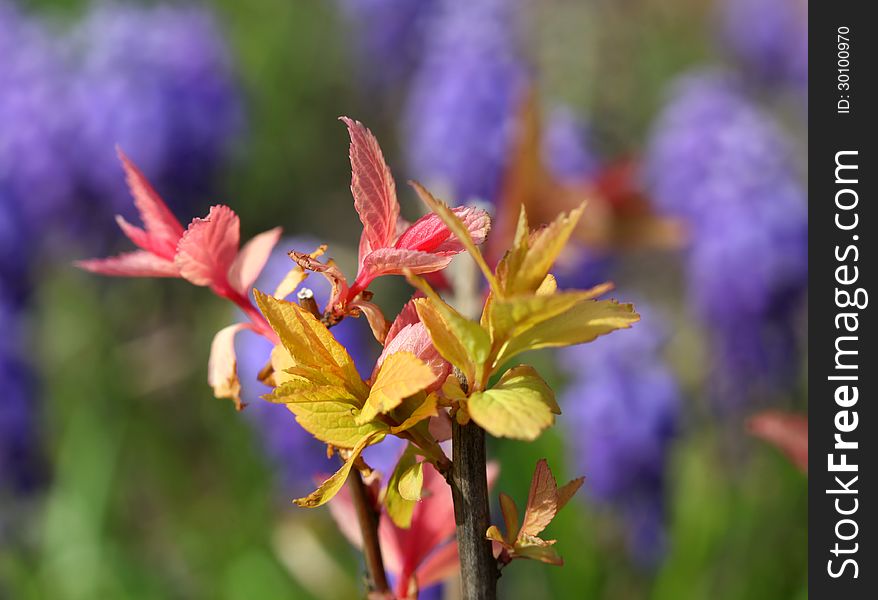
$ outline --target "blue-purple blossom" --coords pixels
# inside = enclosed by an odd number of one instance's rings
[[[543,131],[541,147],[543,161],[552,176],[562,183],[580,183],[591,180],[597,175],[602,161],[593,146],[592,135],[587,123],[566,106],[557,106],[548,113]]]
[[[664,508],[665,474],[669,449],[677,431],[681,404],[680,391],[675,377],[661,357],[664,338],[658,315],[637,303],[643,319],[632,328],[601,339],[600,343],[570,347],[559,352],[561,365],[572,377],[560,398],[571,445],[571,456],[576,471],[586,474],[591,498],[598,503],[613,507],[623,516],[631,554],[640,562],[651,564],[661,557],[664,547]]]
[[[272,344],[264,338],[249,331],[238,333],[236,346],[239,376],[242,383],[242,400],[248,405],[242,413],[256,428],[268,458],[276,468],[279,482],[284,491],[294,494],[303,494],[313,489],[314,477],[335,471],[339,464],[326,458],[326,446],[314,438],[297,423],[293,414],[284,405],[268,403],[259,397],[272,389],[258,382],[257,375],[269,362]],[[349,318],[332,328],[331,332],[353,357],[362,377],[369,377],[380,348],[373,338],[365,318]],[[288,251],[312,252],[319,244],[304,238],[285,238],[280,241],[255,285],[257,289],[271,293],[285,276],[295,265],[288,255]],[[330,292],[329,282],[318,274],[311,274],[301,286],[312,290],[319,305],[323,306]]]
[[[443,196],[455,203],[466,203],[474,200],[495,201],[500,191],[504,171],[515,140],[516,121],[523,103],[527,80],[527,72],[519,56],[521,5],[518,1],[498,0],[441,0],[426,33],[427,39],[423,59],[413,80],[405,111],[406,147],[412,175],[439,190]]]
[[[0,109],[0,190],[4,201],[17,204],[27,223],[42,223],[68,212],[74,183],[67,158],[71,151],[71,123],[65,98],[70,77],[52,35],[39,21],[21,13],[6,1],[0,0]]]
[[[780,82],[806,88],[808,77],[808,9],[806,0],[720,0],[718,7],[718,16],[721,40],[724,46],[741,65],[742,69],[748,76],[758,78],[760,83],[774,84]]]
[[[383,87],[392,86],[405,80],[419,62],[423,52],[426,26],[439,0],[338,0],[342,12],[348,24],[353,41],[356,60],[363,66],[364,76],[368,83]]]
[[[169,188],[186,192],[204,185],[227,151],[230,141],[241,125],[241,108],[229,54],[221,31],[211,12],[198,6],[139,6],[126,4],[104,3],[95,6],[75,28],[70,37],[70,51],[77,63],[77,76],[70,92],[70,102],[79,112],[77,123],[77,169],[86,188],[98,197],[110,201],[113,212],[130,211],[130,203],[115,153],[117,143],[154,180]],[[169,197],[187,197],[191,194],[179,193]]]
[[[647,153],[646,176],[657,205],[664,211],[687,219],[690,241],[687,259],[688,292],[695,310],[703,319],[717,361],[713,397],[722,407],[733,408],[757,392],[786,382],[796,359],[792,322],[807,284],[807,197],[796,168],[792,147],[777,124],[755,106],[734,82],[715,73],[694,75],[683,80],[660,117]]]

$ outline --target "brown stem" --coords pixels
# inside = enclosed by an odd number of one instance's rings
[[[366,564],[368,576],[369,591],[383,593],[390,592],[383,563],[378,533],[379,516],[376,512],[360,473],[357,469],[353,467],[348,478],[348,484],[355,507],[363,541],[363,552]]]
[[[451,481],[455,515],[456,531],[461,568],[462,596],[464,600],[495,600],[498,574],[497,564],[493,556],[491,542],[485,537],[490,524],[490,515],[486,469],[485,431],[473,422],[460,426],[455,419],[452,424],[452,440],[453,464]]]

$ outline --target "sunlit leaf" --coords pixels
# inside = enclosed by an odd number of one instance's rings
[[[372,432],[359,440],[350,452],[349,456],[343,465],[335,474],[325,481],[313,492],[307,496],[293,500],[294,503],[302,507],[313,508],[326,503],[335,496],[345,483],[356,460],[367,446],[380,442],[385,434],[381,432]]]
[[[532,367],[523,365],[509,370],[501,378],[495,386],[486,391],[473,393],[469,398],[466,405],[470,417],[479,425],[494,436],[526,440],[535,440],[542,431],[554,423],[555,414],[561,414],[552,391]]]
[[[398,352],[387,357],[382,364],[374,381],[362,412],[358,418],[359,422],[363,423],[372,419],[379,413],[385,413],[399,406],[405,398],[425,389],[435,381],[436,376],[432,369],[410,352]]]
[[[398,487],[401,496],[405,499],[411,501],[419,501],[421,497],[423,485],[423,462],[415,462],[402,473],[399,480]]]

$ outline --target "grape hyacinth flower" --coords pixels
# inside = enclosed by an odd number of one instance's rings
[[[592,134],[587,124],[567,106],[560,105],[553,108],[547,116],[541,142],[541,149],[543,161],[552,176],[561,183],[580,183],[593,180],[598,174],[601,166],[601,160],[596,151],[592,146]]]
[[[124,148],[141,167],[165,187],[174,190],[173,197],[189,198],[206,180],[205,174],[215,169],[227,152],[231,138],[241,129],[242,113],[229,53],[217,22],[210,11],[202,7],[161,5],[147,7],[115,3],[98,3],[74,29],[69,44],[77,65],[77,75],[71,90],[71,103],[78,109],[77,130],[79,148],[77,168],[84,186],[94,197],[110,200],[109,210],[130,215],[130,204],[113,150],[118,145]],[[173,209],[188,212],[201,207],[171,205]]]
[[[737,409],[758,392],[769,391],[789,380],[796,357],[792,321],[807,284],[807,204],[805,192],[797,175],[790,144],[776,124],[749,101],[745,94],[731,81],[713,73],[686,77],[659,119],[647,156],[646,176],[659,206],[666,212],[686,218],[691,233],[687,263],[689,294],[694,308],[707,327],[718,366],[712,395],[722,409]]]
[[[267,364],[273,345],[268,339],[246,330],[236,337],[238,369],[242,384],[242,401],[247,404],[244,415],[258,431],[267,457],[277,470],[278,480],[284,493],[293,493],[295,498],[310,489],[316,476],[334,471],[337,465],[326,458],[326,447],[298,425],[293,414],[283,404],[272,404],[259,398],[271,392],[271,388],[258,381],[258,374]],[[336,339],[346,347],[353,358],[362,377],[367,378],[378,354],[378,348],[364,319],[346,319],[331,329]],[[293,250],[304,253],[313,251],[319,244],[307,238],[282,238],[272,253],[255,285],[257,289],[273,291],[294,265],[287,252]],[[319,305],[324,303],[330,295],[330,285],[326,279],[313,274],[297,290],[310,289]],[[381,444],[374,449],[388,449],[390,444]]]
[[[66,112],[65,96],[70,74],[62,60],[51,34],[38,20],[23,14],[4,0],[0,0],[0,54],[2,61],[0,68],[0,178],[0,192],[4,197],[2,201],[17,204],[27,224],[61,223],[69,214],[73,177],[68,159],[71,142],[71,122]]]
[[[349,23],[356,51],[355,58],[363,64],[364,78],[368,83],[383,88],[393,87],[408,78],[421,58],[426,33],[425,28],[435,9],[438,0],[338,0],[342,14]]]
[[[769,84],[780,82],[806,89],[808,78],[808,9],[806,0],[776,0],[769,2],[761,0],[722,0],[718,6],[718,16],[721,40],[724,46],[740,64],[747,75],[756,77],[760,82]]]
[[[406,145],[412,175],[430,185],[443,190],[444,195],[459,203],[475,200],[496,202],[509,155],[515,141],[516,119],[523,103],[528,76],[518,53],[521,7],[519,2],[503,0],[473,0],[469,2],[454,0],[440,0],[435,15],[427,30],[427,43],[423,59],[413,80],[406,108]]]
[[[611,336],[600,346],[574,346],[560,351],[561,365],[573,378],[559,399],[572,447],[572,461],[576,471],[585,473],[593,501],[619,509],[625,520],[629,550],[636,560],[644,564],[655,564],[662,556],[665,544],[664,519],[665,470],[670,446],[676,434],[681,406],[680,391],[675,377],[661,357],[665,336],[657,324],[658,315],[638,304],[643,317],[640,324],[622,336]]]

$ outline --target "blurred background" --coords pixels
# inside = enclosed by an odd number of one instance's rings
[[[773,447],[747,434],[747,417],[771,407],[806,414],[807,150],[807,9],[804,0],[227,0],[209,2],[0,1],[0,598],[354,598],[363,581],[358,555],[340,535],[326,509],[300,510],[288,502],[328,469],[318,447],[283,408],[259,402],[255,374],[266,360],[266,344],[244,333],[237,342],[247,410],[214,399],[205,380],[210,338],[240,316],[207,291],[176,280],[106,280],[75,270],[71,261],[128,249],[113,215],[135,218],[113,147],[117,144],[141,167],[184,224],[221,201],[240,213],[244,238],[279,224],[287,234],[260,283],[269,289],[287,272],[287,249],[309,250],[322,241],[351,273],[360,226],[350,198],[346,132],[336,117],[349,114],[376,132],[399,184],[403,213],[413,219],[423,210],[403,181],[417,177],[452,203],[480,202],[494,211],[495,225],[488,251],[496,258],[523,201],[535,225],[589,198],[584,222],[557,273],[562,287],[615,281],[614,297],[637,304],[643,323],[586,346],[528,356],[557,391],[564,414],[535,444],[490,439],[489,454],[502,464],[497,489],[524,501],[535,461],[545,456],[561,480],[585,474],[586,486],[547,531],[566,563],[562,569],[520,560],[505,570],[499,586],[503,598],[807,599],[807,478]],[[340,334],[367,374],[377,350],[364,324],[353,320]],[[402,280],[380,281],[375,297],[393,315],[410,294]],[[450,583],[431,597],[456,597]]]

